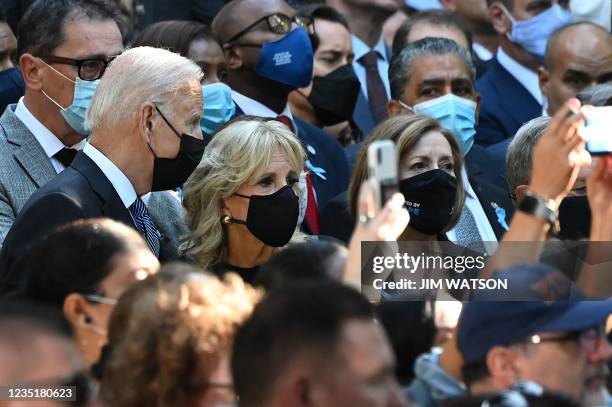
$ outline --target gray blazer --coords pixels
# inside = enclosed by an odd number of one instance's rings
[[[18,214],[34,192],[55,177],[56,172],[43,149],[34,136],[28,129],[15,115],[16,104],[7,107],[0,119],[0,248]],[[162,237],[162,244],[165,248],[167,253],[177,253],[181,238],[187,233],[187,228],[183,222],[183,209],[178,199],[168,192],[156,192],[152,193],[148,205],[149,211]]]

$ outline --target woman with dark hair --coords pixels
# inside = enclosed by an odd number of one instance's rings
[[[122,224],[109,219],[91,219],[77,221],[61,227],[52,232],[36,246],[24,264],[27,278],[23,294],[28,299],[44,303],[63,311],[64,315],[72,325],[79,350],[88,364],[93,364],[98,360],[101,348],[106,342],[106,328],[114,305],[121,294],[134,283],[158,271],[159,263],[138,232]]]
[[[225,61],[222,49],[215,39],[209,26],[193,21],[163,21],[151,25],[143,30],[133,43],[133,47],[142,46],[148,46],[167,49],[190,59],[200,66],[204,73],[204,77],[202,89],[204,98],[204,111],[201,122],[202,131],[206,135],[212,135],[217,128],[228,121],[234,115],[235,107],[229,86],[222,82],[226,75]]]

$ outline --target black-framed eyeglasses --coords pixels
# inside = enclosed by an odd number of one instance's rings
[[[603,324],[597,326],[579,331],[574,331],[551,337],[543,337],[537,334],[526,338],[525,342],[532,344],[538,344],[548,342],[569,342],[567,341],[577,342],[585,351],[590,352],[596,348],[600,342],[608,340],[605,333],[605,328]]]
[[[76,66],[78,69],[78,77],[83,80],[88,81],[94,81],[101,78],[109,64],[116,58],[114,56],[106,59],[104,58],[89,58],[80,60],[69,58],[54,56],[40,58],[47,63],[55,63]]]
[[[233,36],[228,41],[228,43],[233,42],[245,34],[255,26],[263,21],[266,21],[268,28],[272,33],[279,34],[286,34],[291,31],[292,23],[294,23],[299,27],[304,28],[310,35],[314,34],[313,18],[308,16],[298,15],[291,17],[281,13],[276,13],[260,18]]]

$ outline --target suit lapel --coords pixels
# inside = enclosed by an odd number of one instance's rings
[[[71,166],[71,167],[82,174],[88,181],[91,187],[101,199],[102,203],[102,213],[105,216],[124,223],[135,228],[135,224],[129,211],[124,205],[119,196],[116,190],[97,165],[83,152],[78,152]]]
[[[520,82],[518,82],[498,61],[496,57],[491,64],[490,70],[494,70],[493,76],[496,80],[492,83],[497,89],[499,96],[500,102],[505,113],[512,117],[518,127],[535,117],[540,116],[542,108],[535,98],[531,94]]]
[[[6,136],[7,142],[16,146],[14,156],[16,160],[32,180],[38,189],[55,177],[56,172],[45,152],[34,136],[22,122],[16,117],[12,107],[14,106],[9,106],[0,119],[0,124]]]
[[[488,195],[478,182],[474,178],[470,177],[469,178],[470,183],[483,209],[492,228],[494,233],[499,241],[505,232],[505,231],[501,226],[493,205],[497,205],[493,200],[492,202],[492,197]]]

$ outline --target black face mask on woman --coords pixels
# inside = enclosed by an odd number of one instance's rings
[[[343,65],[323,77],[317,76],[313,77],[312,88],[308,100],[313,107],[315,115],[320,122],[325,126],[331,126],[351,119],[357,98],[360,91],[360,82],[355,74],[351,65]]]
[[[409,226],[422,233],[430,235],[437,235],[448,226],[453,213],[457,190],[457,183],[455,178],[442,170],[434,169],[400,181],[399,188],[406,201],[405,205],[410,215]]]
[[[148,143],[148,145],[155,158],[154,159],[152,186],[151,191],[161,191],[174,189],[182,185],[192,173],[200,162],[204,151],[205,145],[203,140],[194,137],[188,134],[179,134],[156,106],[156,109],[163,119],[181,141],[178,154],[175,158],[159,158]]]
[[[274,193],[269,195],[255,195],[247,196],[236,193],[237,196],[250,200],[246,221],[239,220],[231,218],[230,222],[246,225],[247,228],[254,236],[265,244],[272,247],[280,247],[286,245],[292,237],[297,225],[299,213],[299,199],[290,186],[286,185]]]

